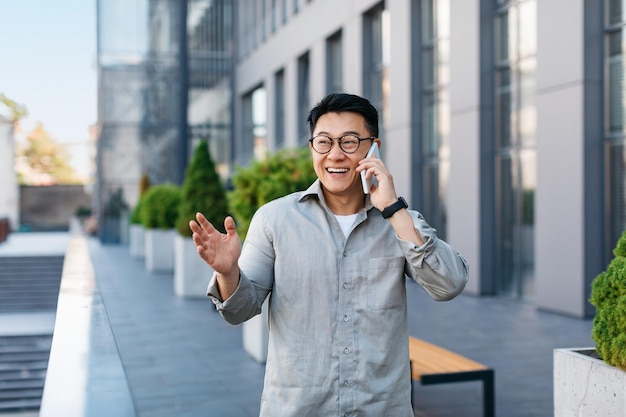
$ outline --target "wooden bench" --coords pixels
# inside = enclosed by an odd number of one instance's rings
[[[482,364],[443,348],[414,337],[409,336],[409,354],[411,369],[411,383],[413,392],[413,380],[419,381],[424,385],[452,382],[458,382],[476,380],[481,380],[483,384],[483,407],[484,417],[495,417],[495,401],[494,370]]]

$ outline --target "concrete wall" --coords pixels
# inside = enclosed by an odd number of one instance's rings
[[[20,186],[20,199],[21,203],[20,210],[21,226],[24,230],[41,231],[54,231],[69,230],[69,223],[70,219],[74,214],[77,208],[82,207],[91,208],[92,200],[91,195],[87,194],[84,186],[80,185],[29,186],[23,186]]]
[[[583,316],[585,299],[584,276],[584,162],[584,57],[582,48],[584,33],[583,0],[562,0],[549,2],[537,1],[538,26],[537,107],[537,187],[535,203],[535,245],[535,275],[537,304],[543,308],[579,316]],[[555,19],[561,22],[557,31],[554,27]],[[559,161],[557,168],[554,161]]]
[[[19,226],[19,197],[14,159],[15,152],[14,133],[13,122],[0,116],[0,218],[8,218],[11,230],[16,230]]]

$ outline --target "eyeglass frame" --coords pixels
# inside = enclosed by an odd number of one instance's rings
[[[310,144],[314,151],[315,151],[319,154],[325,154],[329,153],[334,145],[335,141],[337,142],[342,152],[349,154],[353,154],[357,152],[360,147],[360,142],[367,140],[374,140],[378,137],[374,136],[363,138],[360,137],[355,134],[346,134],[338,138],[333,138],[327,135],[323,134],[319,134],[309,139]],[[321,136],[329,139],[331,144],[329,149],[325,152],[321,152],[317,150],[313,144],[314,139]],[[347,136],[352,136],[356,138],[358,142],[357,148],[353,151],[349,152],[344,150],[342,144],[342,140]]]

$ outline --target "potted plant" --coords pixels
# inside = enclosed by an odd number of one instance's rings
[[[621,236],[613,251],[614,257],[606,269],[593,280],[590,301],[596,308],[592,331],[592,336],[596,347],[567,349],[556,349],[554,355],[554,385],[555,417],[575,416],[579,417],[594,416],[626,416],[626,230]]]
[[[122,187],[120,187],[114,191],[110,191],[106,205],[104,207],[104,214],[103,218],[104,222],[104,226],[99,229],[100,240],[104,243],[124,243],[124,233],[125,219],[127,219],[128,205],[125,200]]]
[[[141,215],[143,198],[150,185],[150,181],[147,174],[143,174],[141,178],[138,202],[131,214],[129,232],[129,249],[131,257],[138,259],[145,259],[145,230],[142,224]]]
[[[296,150],[282,150],[262,160],[255,161],[246,168],[238,167],[233,177],[233,190],[228,193],[230,207],[234,215],[240,237],[244,239],[251,221],[252,217],[258,208],[265,203],[290,193],[308,188],[317,178],[312,165],[309,148],[303,148]],[[243,339],[244,349],[257,361],[264,362],[267,355],[268,332],[267,323],[267,305],[264,305],[261,314],[254,317],[243,324]]]
[[[180,202],[180,187],[170,183],[152,185],[143,197],[141,212],[141,220],[145,230],[145,258],[146,268],[152,272],[172,272],[173,268],[175,227],[178,214],[178,206]]]
[[[186,170],[181,192],[181,199],[179,207],[175,239],[174,290],[177,295],[183,297],[206,297],[206,290],[213,271],[198,255],[195,245],[191,237],[192,233],[189,224],[189,220],[194,220],[197,212],[202,212],[210,222],[223,231],[223,222],[228,213],[228,203],[225,190],[220,177],[215,168],[207,142],[202,139],[197,145],[189,165]]]

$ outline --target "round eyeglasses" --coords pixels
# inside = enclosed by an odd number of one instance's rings
[[[326,135],[317,135],[309,140],[314,150],[321,154],[329,153],[332,148],[335,139],[338,142],[340,149],[347,154],[351,154],[357,151],[360,145],[361,141],[368,140],[373,140],[377,138],[373,136],[365,138],[361,138],[355,135],[345,135],[339,138],[332,138]]]

